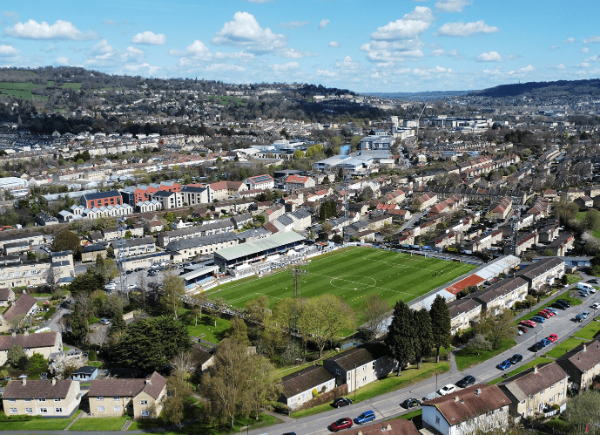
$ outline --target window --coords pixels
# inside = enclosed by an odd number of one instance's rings
[[[494,423],[492,422],[491,421],[489,429],[492,430],[494,429]]]
[[[363,382],[366,382],[367,381],[367,377],[365,375],[363,378]]]
[[[115,396],[114,395],[113,400],[116,401],[120,400],[120,396]]]
[[[40,408],[40,413],[42,414],[46,414],[48,413],[48,409],[46,408]]]
[[[544,394],[545,393],[545,389],[542,389],[539,394],[540,394],[540,396]]]
[[[54,402],[61,402],[61,398],[54,398]]]
[[[114,406],[114,408],[113,408],[115,412],[121,412],[122,408],[121,406]]]
[[[554,389],[555,385],[553,385],[549,388],[551,389]]]
[[[143,406],[148,405],[148,401],[146,400],[141,400],[140,402],[141,403],[139,404]]]
[[[351,378],[351,374],[349,371],[347,374],[347,379],[350,380]]]
[[[435,419],[436,424],[439,424],[440,422],[440,417],[438,416],[436,416]]]
[[[98,396],[96,400],[99,401],[103,401],[104,399],[104,397],[102,396]]]
[[[33,413],[32,412],[32,408],[25,408],[25,412],[29,414]]]
[[[105,407],[103,406],[97,406],[97,411],[99,412],[103,412],[105,411]]]
[[[11,403],[16,403],[16,399],[12,398],[13,399],[9,399],[7,400]]]
[[[26,398],[25,397],[24,402],[29,403],[30,403],[32,399],[30,398]]]
[[[61,413],[63,412],[62,408],[58,407],[56,408],[55,409],[55,413]]]
[[[141,416],[144,417],[148,417],[149,415],[149,411],[147,410],[142,410],[141,412]]]
[[[526,402],[526,400],[522,400],[521,403],[521,404],[525,404]]]
[[[40,402],[44,402],[47,400],[44,398],[38,398],[38,401]]]

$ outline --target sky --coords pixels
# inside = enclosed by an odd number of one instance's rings
[[[600,77],[600,29],[594,20],[600,13],[600,2],[596,0],[501,0],[210,0],[101,0],[91,1],[54,0],[27,0],[19,2],[3,2],[0,18],[0,66],[34,67],[43,66],[79,66],[111,74],[139,75],[146,77],[187,77],[237,83],[286,82],[311,83],[363,92],[413,92],[481,89],[507,83]]]

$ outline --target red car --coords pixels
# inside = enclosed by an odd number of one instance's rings
[[[552,334],[547,337],[547,338],[549,341],[554,342],[558,339],[558,336],[556,334]]]
[[[525,333],[529,330],[528,329],[521,325],[517,328],[520,330],[524,333]]]
[[[550,317],[549,313],[543,311],[539,311],[541,312],[538,312],[538,315],[545,318],[550,318],[551,316]]]
[[[525,320],[520,322],[521,325],[533,328],[535,328],[536,324],[536,323],[530,320]]]
[[[541,310],[541,312],[547,313],[550,317],[552,317],[556,314],[555,313],[549,310],[545,309]]]
[[[336,432],[340,430],[351,428],[353,425],[352,419],[348,418],[342,418],[332,423],[330,427],[332,431]]]

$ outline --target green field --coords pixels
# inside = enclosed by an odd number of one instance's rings
[[[356,311],[360,308],[368,295],[376,293],[393,305],[397,300],[410,301],[468,272],[477,266],[469,264],[435,259],[369,248],[353,248],[353,249],[337,252],[313,259],[305,269],[310,273],[301,280],[301,295],[305,298],[313,297],[328,293],[340,296]],[[293,297],[293,281],[286,270],[266,277],[237,281],[217,287],[208,294],[209,298],[221,297],[234,307],[245,307],[246,302],[261,295],[268,295],[271,307],[277,300]]]
[[[35,84],[32,82],[0,82],[0,94],[3,94],[22,99],[43,98],[47,99],[47,97],[43,97],[39,95],[34,95],[31,91],[36,88],[41,88],[45,85]],[[66,83],[61,86],[62,89],[71,89],[76,91],[81,88],[81,83]],[[50,87],[54,86],[54,81],[47,81],[46,87]]]

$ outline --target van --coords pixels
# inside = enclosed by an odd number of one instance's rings
[[[362,424],[375,420],[376,417],[373,411],[366,411],[358,416],[355,420],[356,425],[357,424]]]
[[[581,292],[583,290],[590,293],[595,293],[595,290],[592,285],[583,282],[579,282],[577,285],[577,287],[580,291]]]

